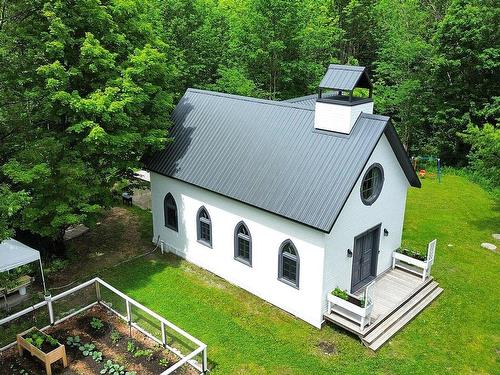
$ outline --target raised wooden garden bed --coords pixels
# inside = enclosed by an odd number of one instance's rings
[[[44,363],[47,375],[52,375],[52,370],[51,365],[61,359],[65,368],[68,364],[66,353],[65,346],[61,344],[36,328],[34,327],[22,333],[17,335],[17,343],[19,355],[23,356],[24,350],[30,351],[31,355],[37,358]]]

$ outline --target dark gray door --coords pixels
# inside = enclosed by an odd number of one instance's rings
[[[378,252],[378,248],[380,232],[380,225],[358,236],[354,240],[352,275],[351,290],[353,292],[359,289],[374,279],[376,275],[376,271]]]

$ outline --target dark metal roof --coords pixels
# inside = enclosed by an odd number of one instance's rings
[[[188,89],[173,112],[173,125],[171,131],[174,141],[152,157],[146,165],[149,170],[195,185],[323,231],[329,232],[382,134],[388,129],[388,117],[364,114],[359,117],[350,134],[346,136],[314,129],[314,107],[303,106],[299,103],[264,100],[193,89]],[[406,160],[410,170],[412,165]]]
[[[365,67],[357,66],[353,66],[330,64],[328,70],[320,83],[319,87],[322,88],[346,91],[350,91],[357,87],[370,88],[371,84]]]

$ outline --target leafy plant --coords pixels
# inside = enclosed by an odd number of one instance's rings
[[[79,349],[85,357],[90,356],[91,356],[96,347],[95,346],[94,344],[86,343],[88,344],[81,345],[79,348]]]
[[[427,259],[426,256],[423,255],[415,251],[414,251],[407,249],[401,248],[397,250],[400,253],[408,256],[419,260],[424,261]]]
[[[100,374],[119,375],[136,375],[136,373],[134,372],[125,371],[124,366],[114,363],[110,360],[107,360],[104,364],[103,368],[100,372]]]
[[[93,351],[91,357],[92,355],[92,359],[96,362],[102,362],[103,358],[102,356],[102,352],[98,351]]]
[[[70,347],[80,347],[81,343],[80,337],[78,336],[68,336],[67,339],[66,344]]]
[[[347,291],[345,291],[337,287],[332,291],[332,295],[333,295],[340,298],[344,300],[348,300],[348,296],[349,298]]]
[[[136,349],[135,345],[132,341],[128,341],[127,346],[127,350],[128,352],[133,354],[134,353]]]
[[[168,360],[164,358],[160,358],[159,363],[160,366],[165,367],[169,367],[169,362]]]
[[[149,361],[151,360],[153,355],[153,351],[149,349],[137,349],[133,355],[136,358],[144,357]]]
[[[57,340],[51,336],[50,335],[46,335],[46,339],[48,343],[55,347],[58,346],[59,346],[59,344],[58,340]]]
[[[93,329],[98,331],[102,329],[104,326],[104,324],[101,319],[94,317],[93,317],[90,323],[90,325]]]
[[[115,344],[121,339],[121,335],[118,331],[114,330],[111,333],[110,337],[113,344]]]

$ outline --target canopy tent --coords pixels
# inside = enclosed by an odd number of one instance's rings
[[[7,271],[23,265],[38,261],[40,265],[41,274],[44,291],[46,293],[46,288],[41,260],[39,251],[36,250],[14,239],[8,239],[0,242],[0,272],[5,272]]]

